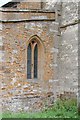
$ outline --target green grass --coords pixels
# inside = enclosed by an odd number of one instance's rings
[[[61,100],[63,101],[59,100],[58,101],[54,103],[54,105],[50,108],[47,109],[40,112],[34,113],[18,113],[12,114],[14,113],[10,114],[12,113],[3,113],[3,118],[78,118],[77,104],[77,100]]]

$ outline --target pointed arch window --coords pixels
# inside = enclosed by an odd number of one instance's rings
[[[36,41],[31,41],[28,46],[27,51],[27,79],[37,79],[38,77],[38,45]]]

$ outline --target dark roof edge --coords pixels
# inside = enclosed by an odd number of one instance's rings
[[[1,6],[2,8],[7,7],[13,7],[13,6],[18,4],[19,3],[21,2],[17,2],[11,1]]]

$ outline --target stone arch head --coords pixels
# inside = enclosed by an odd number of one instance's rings
[[[34,35],[30,37],[30,38],[27,42],[27,48],[29,44],[29,43],[34,40],[35,41],[36,41],[40,48],[41,46],[42,48],[45,53],[45,48],[44,43],[43,43],[41,38],[37,35]]]

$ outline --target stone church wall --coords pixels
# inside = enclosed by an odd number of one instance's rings
[[[54,68],[52,67],[56,65],[52,63],[54,58],[53,53],[55,51],[53,47],[54,38],[53,33],[55,34],[55,30],[56,30],[57,30],[57,27],[55,27],[55,23],[53,22],[22,22],[18,23],[4,23],[3,26],[2,34],[3,38],[3,47],[4,47],[3,51],[4,56],[4,60],[2,63],[2,70],[1,70],[4,75],[2,75],[2,83],[1,87],[2,91],[3,109],[5,105],[5,111],[6,109],[7,111],[10,104],[10,101],[13,106],[14,106],[13,109],[14,111],[16,109],[14,105],[12,104],[15,104],[15,100],[19,97],[20,102],[18,106],[16,102],[18,109],[20,104],[21,108],[27,109],[26,108],[22,106],[22,104],[21,99],[22,95],[24,100],[27,95],[31,101],[31,97],[35,98],[34,105],[37,100],[37,102],[40,101],[36,98],[34,97],[39,96],[44,96],[44,101],[46,98],[46,93],[51,92],[52,92],[53,88],[52,84],[50,81],[53,80],[54,72]],[[26,47],[27,43],[30,38],[30,37],[34,36],[35,35],[39,36],[44,45],[45,51],[45,60],[44,74],[45,75],[43,79],[36,82],[31,82],[27,81],[26,72]],[[31,104],[33,104],[33,102],[31,102],[28,107],[30,108]],[[52,24],[53,25],[55,29],[54,31],[52,28]],[[30,103],[28,100],[26,104]],[[10,107],[9,110],[13,108],[11,107]],[[48,93],[51,94],[53,93]],[[25,102],[24,105],[25,107]],[[48,83],[50,82],[50,84]],[[53,96],[52,94],[51,96]],[[41,98],[42,100],[42,97]]]
[[[53,45],[52,47],[53,39],[54,39],[53,36],[52,32],[53,32],[51,28],[51,24],[56,24],[53,22],[40,22],[42,23],[38,22],[30,22],[32,23],[28,22],[30,23],[11,23],[7,24],[9,23],[4,23],[3,28],[3,42],[4,46],[5,50],[4,48],[5,54],[4,52],[6,64],[5,72],[7,75],[7,73],[11,75],[9,79],[14,77],[15,78],[15,75],[12,74],[15,73],[17,75],[17,72],[19,72],[19,74],[22,74],[21,78],[18,76],[16,76],[18,79],[22,79],[22,75],[24,80],[24,77],[26,80],[26,76],[24,75],[26,70],[26,65],[24,63],[26,62],[25,58],[26,60],[26,54],[27,53],[23,54],[25,52],[26,48],[27,41],[31,38],[29,37],[31,37],[35,35],[38,35],[41,39],[43,43],[45,48],[46,56],[47,57],[47,53],[49,55],[53,53],[48,53],[52,51]],[[51,60],[48,60],[47,59],[53,59],[49,57],[47,58],[46,57],[46,63],[47,62]],[[44,69],[48,70],[50,69],[46,68]],[[51,43],[48,43],[49,42]],[[47,64],[48,66],[48,63]],[[4,67],[4,64],[3,65]],[[49,78],[49,75],[48,76]],[[47,79],[48,81],[48,78]]]
[[[59,66],[59,72],[58,70],[59,76],[59,80],[60,80],[62,85],[63,91],[72,92],[76,93],[77,95],[78,89],[78,3],[74,2],[63,2],[62,5],[62,9],[61,26],[61,38],[59,44],[59,54],[58,58]]]
[[[22,10],[23,13],[19,15],[19,13],[14,14],[14,12],[9,12],[11,10],[10,8],[8,12],[6,12],[6,10],[5,10],[2,16],[2,20],[5,22],[2,25],[2,39],[3,41],[1,50],[3,55],[3,57],[1,61],[2,67],[0,73],[1,71],[2,84],[1,82],[2,101],[3,111],[6,110],[10,110],[15,111],[13,110],[19,111],[19,108],[22,112],[24,108],[25,109],[27,109],[24,111],[33,111],[33,107],[37,107],[36,108],[35,110],[39,110],[39,105],[41,110],[41,106],[46,106],[45,104],[43,105],[44,102],[42,101],[46,101],[47,106],[53,103],[54,102],[53,87],[52,80],[53,82],[53,77],[55,77],[55,71],[54,67],[56,67],[56,58],[57,48],[56,50],[53,46],[54,43],[54,46],[57,46],[57,44],[54,39],[55,39],[56,35],[55,37],[56,32],[58,32],[58,23],[57,23],[51,20],[53,19],[54,20],[55,19],[55,15],[51,13],[47,13],[45,12],[43,10],[42,14],[40,13],[33,13],[33,15],[32,16],[31,12],[26,15],[27,14],[23,11]],[[43,68],[44,70],[44,76],[41,80],[34,82],[27,81],[26,70],[26,63],[27,65],[26,58],[27,54],[26,50],[27,48],[26,47],[28,42],[32,36],[38,36],[40,39],[44,47],[45,55],[45,63],[43,67],[40,71],[43,72]],[[22,105],[23,102],[26,97],[27,101]],[[24,22],[23,18],[25,19],[27,16],[27,21]],[[15,103],[16,99],[19,102]],[[48,21],[44,20],[42,19],[48,19]],[[33,22],[28,20],[32,20],[33,18]],[[43,61],[44,56],[43,56],[42,60]],[[33,97],[33,99],[35,100],[31,101]],[[36,22],[35,19],[38,19]],[[23,22],[20,21],[21,19]],[[45,17],[44,14],[44,13],[45,13]],[[49,95],[49,99],[48,97]]]
[[[55,93],[59,92],[57,93],[60,94],[64,94],[64,90],[65,92],[76,93],[77,96],[78,88],[78,3],[74,1],[74,2],[69,1],[69,2],[66,1],[61,3],[56,0],[54,1],[56,2],[52,1],[48,1],[46,0],[45,9],[55,9],[55,11],[59,12],[61,16],[59,17],[58,18],[57,24],[58,22],[59,24],[60,28],[57,34],[55,34],[56,38],[55,36],[55,41],[58,41],[57,49],[58,53],[56,55],[57,60],[56,58],[56,60],[57,66],[55,70],[56,70],[56,74],[58,74],[55,78],[53,84],[55,84],[57,86],[57,90],[55,90]]]
[[[1,87],[2,91],[3,108],[4,110],[4,106],[7,110],[18,111],[33,111],[35,107],[35,111],[40,108],[41,109],[46,106],[45,104],[43,106],[43,100],[44,102],[46,101],[47,106],[53,103],[55,98],[62,94],[65,98],[65,96],[72,97],[76,96],[78,88],[78,22],[78,7],[77,3],[68,2],[58,3],[50,2],[46,1],[48,2],[44,4],[43,3],[44,9],[53,10],[55,10],[56,14],[50,16],[48,13],[47,16],[49,18],[56,18],[56,21],[35,21],[15,22],[8,23],[4,22],[0,27],[2,31],[1,36],[2,34],[2,38],[0,40],[0,45],[1,51],[0,55],[3,57],[0,60],[0,64],[2,64],[2,68],[0,69],[2,81],[2,83]],[[44,74],[45,74],[44,78],[45,79],[38,83],[40,84],[34,83],[28,83],[26,75],[26,45],[29,39],[35,35],[39,36],[39,37],[44,45],[45,51],[45,57]],[[22,19],[27,16],[22,14],[22,16],[13,15],[14,20],[19,18]],[[6,20],[8,16],[12,21],[12,15],[8,13],[9,16],[4,15],[2,18]],[[24,100],[28,101],[27,102],[23,104]],[[32,18],[30,16],[28,20]],[[43,19],[41,17],[41,15],[39,19]],[[33,97],[34,101],[31,101]],[[59,12],[59,17],[58,15]],[[3,39],[3,44],[2,42]]]

